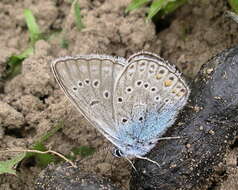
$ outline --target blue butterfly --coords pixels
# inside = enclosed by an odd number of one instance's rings
[[[144,156],[155,146],[157,142],[165,132],[175,121],[177,115],[186,103],[190,92],[189,87],[176,69],[157,55],[152,53],[142,51],[133,55],[127,59],[105,55],[99,55],[95,54],[87,55],[81,55],[73,57],[63,57],[55,60],[52,64],[52,70],[57,81],[68,98],[93,126],[99,130],[107,139],[117,147],[113,155],[120,157],[124,157],[128,160],[132,158],[139,158],[148,160],[158,165],[158,163]]]

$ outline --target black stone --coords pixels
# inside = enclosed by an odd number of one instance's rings
[[[151,190],[156,189],[160,190],[185,189],[193,189],[201,187],[205,184],[209,184],[209,181],[216,172],[215,168],[220,164],[224,162],[224,156],[234,142],[237,135],[238,127],[238,45],[237,47],[229,49],[219,54],[205,64],[191,86],[191,93],[189,102],[178,118],[175,124],[168,130],[164,136],[181,136],[181,139],[159,141],[156,147],[146,156],[160,164],[160,168],[150,162],[143,160],[137,160],[135,165],[138,172],[132,171],[131,189],[135,190]]]
[[[38,190],[56,190],[60,189],[71,190],[120,190],[114,185],[113,185],[111,181],[103,177],[96,176],[95,174],[82,172],[79,168],[74,168],[68,164],[64,163],[64,164],[55,165],[51,165],[41,172],[35,183],[35,189]],[[77,164],[80,165],[80,163]]]

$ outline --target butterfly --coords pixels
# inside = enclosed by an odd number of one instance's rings
[[[68,98],[92,125],[106,137],[110,142],[116,146],[114,153],[115,156],[124,157],[128,159],[135,158],[145,159],[153,162],[158,163],[145,157],[144,157],[155,145],[168,128],[175,122],[177,115],[187,102],[190,93],[190,89],[176,68],[157,55],[149,52],[142,51],[132,55],[128,59],[106,55],[100,55],[94,54],[62,57],[55,60],[51,63],[52,70],[56,80]]]

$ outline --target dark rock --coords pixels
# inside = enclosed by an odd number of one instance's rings
[[[156,161],[160,164],[160,168],[150,162],[143,160],[137,160],[136,164],[137,172],[133,172],[133,176],[131,182],[131,189],[141,190],[142,189],[150,190],[155,189],[167,190],[178,189],[189,189],[200,188],[211,183],[213,174],[215,174],[216,170],[224,161],[224,156],[234,142],[238,129],[238,46],[227,50],[221,53],[212,59],[206,64],[202,68],[191,87],[192,92],[189,103],[180,115],[175,125],[168,130],[165,136],[181,136],[181,139],[160,141],[157,145],[147,156],[151,159]]]
[[[60,165],[54,166],[50,166],[44,170],[43,171],[39,176],[37,180],[36,179],[35,188],[37,190],[70,190],[119,190],[116,186],[111,183],[108,179],[94,175],[94,174],[82,172],[79,168],[72,168],[74,167],[67,165],[69,164],[62,164]]]

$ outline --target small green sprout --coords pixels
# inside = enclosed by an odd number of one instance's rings
[[[10,79],[12,78],[21,72],[21,64],[25,58],[26,58],[33,54],[34,50],[34,46],[37,40],[43,39],[43,36],[39,29],[38,24],[37,26],[36,20],[31,10],[27,9],[24,10],[24,15],[25,19],[28,29],[30,37],[30,43],[29,48],[28,48],[24,51],[21,53],[17,55],[13,55],[10,57],[8,59],[6,63],[8,67],[6,73],[6,77],[5,75],[4,79]]]
[[[238,0],[228,0],[228,2],[231,7],[236,14],[238,14]]]
[[[85,27],[82,21],[81,14],[80,6],[78,2],[76,0],[73,6],[74,6],[74,11],[75,19],[76,27],[77,27],[79,31],[83,29]]]
[[[126,12],[132,11],[141,7],[144,5],[149,4],[150,6],[148,12],[147,20],[149,20],[153,18],[153,17],[159,13],[160,13],[161,17],[162,16],[166,15],[174,11],[179,7],[188,2],[186,1],[188,0],[151,0],[153,1],[145,0],[132,0],[132,1],[129,5],[126,10]]]

